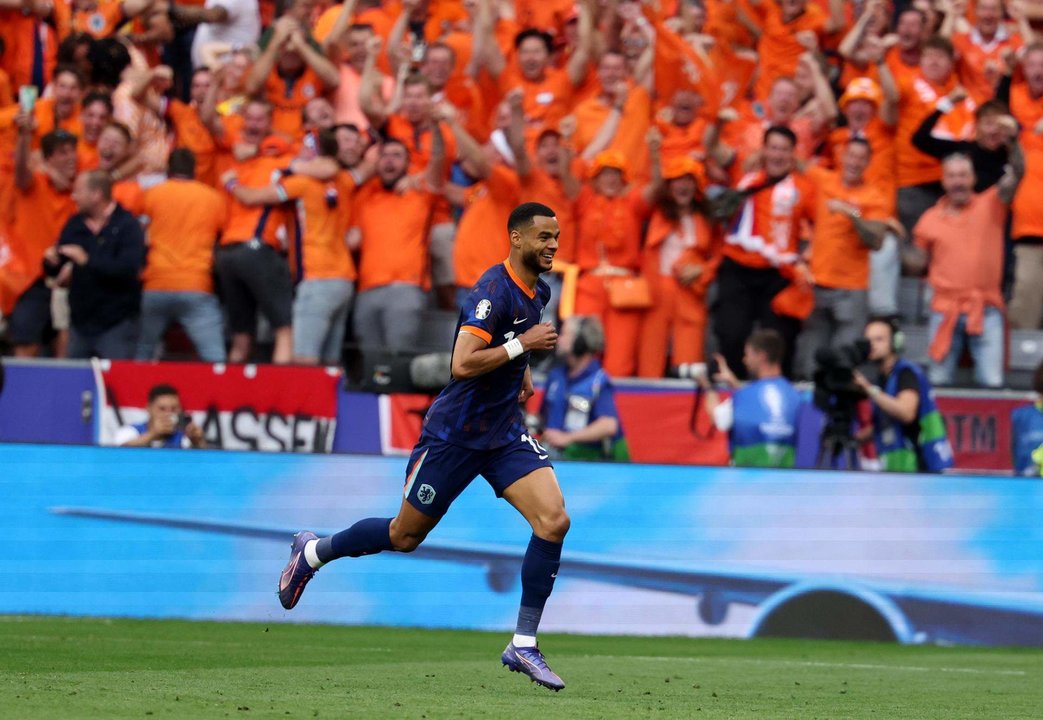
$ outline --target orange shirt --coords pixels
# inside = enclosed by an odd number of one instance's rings
[[[1033,99],[1026,84],[1018,83],[1012,86],[1010,94],[1010,110],[1022,128],[1019,140],[1025,153],[1026,171],[1012,205],[1012,214],[1013,220],[1012,237],[1043,237],[1043,202],[1039,202],[1043,194],[1043,135],[1035,133],[1035,128],[1043,119],[1043,98]]]
[[[510,245],[505,231],[510,213],[518,205],[521,188],[518,177],[513,170],[499,163],[493,167],[489,177],[468,189],[467,202],[457,232],[453,249],[453,258],[456,284],[461,287],[472,287],[485,271],[509,253]]]
[[[657,36],[655,45],[654,68],[655,95],[660,102],[670,102],[676,92],[683,89],[696,91],[703,99],[705,104],[699,111],[702,116],[712,118],[717,112],[721,99],[720,70],[707,64],[704,58],[693,50],[684,39],[652,17]],[[647,5],[643,6],[647,15],[651,14]]]
[[[889,127],[878,117],[874,117],[858,135],[869,143],[872,153],[869,165],[865,173],[866,182],[879,188],[889,200],[889,209],[894,208],[896,201],[896,164],[894,129]],[[841,156],[845,147],[853,134],[849,126],[833,130],[829,137],[831,152],[831,168],[840,168]]]
[[[198,181],[174,178],[145,190],[143,198],[143,212],[150,219],[147,227],[148,247],[147,263],[142,277],[145,290],[185,292],[193,291],[210,293],[213,289],[212,274],[213,249],[226,219],[227,205],[223,194]]]
[[[723,135],[723,141],[736,151],[736,157],[731,168],[734,178],[741,178],[748,170],[744,166],[747,160],[762,149],[765,131],[774,124],[764,117],[750,117],[727,125]],[[807,117],[798,117],[784,124],[797,135],[796,157],[801,160],[807,160],[811,158],[818,144],[819,135],[815,131],[814,123]]]
[[[1023,46],[1024,42],[1020,35],[1011,33],[1001,24],[995,38],[989,42],[984,41],[975,28],[969,33],[955,33],[952,38],[953,45],[957,55],[957,70],[961,83],[975,101],[979,103],[992,99],[997,84],[1002,76],[1005,65],[1002,55],[1009,50],[1017,50]]]
[[[47,175],[39,171],[34,173],[29,187],[25,189],[15,189],[15,214],[12,237],[12,245],[15,253],[23,262],[25,267],[37,277],[42,276],[42,263],[45,250],[56,243],[65,224],[78,210],[69,193],[56,190]]]
[[[814,192],[806,178],[797,174],[791,174],[770,187],[760,190],[749,197],[732,220],[726,234],[723,255],[742,265],[753,268],[768,268],[791,264],[796,262],[801,221],[814,219]],[[763,185],[766,175],[760,171],[745,176],[738,182],[737,189],[749,189]]]
[[[902,60],[899,48],[895,47],[888,51],[885,61],[895,80],[896,84],[900,85],[903,81],[910,81],[919,75],[920,69],[919,62],[915,65],[908,65]],[[871,67],[867,69],[866,76],[871,77],[875,81],[879,82],[879,73],[875,67]]]
[[[33,149],[39,149],[39,143],[43,136],[57,129],[63,129],[75,135],[79,138],[82,134],[82,125],[80,121],[80,106],[76,104],[71,115],[59,121],[56,116],[54,104],[54,100],[50,98],[40,98],[34,106],[34,114],[37,125],[33,138]]]
[[[686,126],[679,126],[663,119],[657,119],[656,125],[662,136],[660,151],[661,162],[665,163],[671,159],[686,156],[701,160],[705,158],[705,150],[703,142],[708,122],[701,117],[697,117],[694,121]]]
[[[81,137],[77,145],[78,170],[82,171],[89,171],[97,168],[99,164],[99,157],[96,144],[92,145],[88,143]]]
[[[630,164],[631,169],[636,177],[647,177],[648,155],[646,137],[650,123],[651,107],[651,100],[645,88],[631,85],[616,134],[606,149],[622,152]],[[576,130],[572,140],[576,148],[582,150],[590,144],[613,110],[613,106],[598,95],[578,104],[573,113],[577,121]]]
[[[560,178],[555,178],[540,168],[533,166],[528,174],[520,179],[522,201],[541,203],[553,209],[558,220],[560,232],[555,260],[570,263],[575,261],[576,253],[576,224],[573,201],[567,194]]]
[[[1021,82],[1011,86],[1009,103],[1011,113],[1021,126],[1022,130],[1019,137],[1019,141],[1024,150],[1043,150],[1043,136],[1034,130],[1043,119],[1043,97],[1033,98],[1026,83]]]
[[[696,281],[685,287],[686,291],[701,295],[705,292],[715,277],[716,269],[720,261],[720,236],[702,214],[697,213],[689,216],[692,223],[692,232],[690,238],[684,238],[683,220],[677,221],[668,218],[657,208],[652,214],[648,225],[643,262],[643,273],[648,277],[673,276],[674,268],[681,263],[700,264],[703,268],[703,272]],[[673,246],[667,241],[673,236],[680,236],[680,242]]]
[[[303,271],[303,280],[326,279],[355,280],[357,276],[354,263],[345,241],[346,224],[344,217],[348,211],[356,184],[350,173],[342,171],[330,183],[303,176],[293,176],[282,178],[278,183],[289,200],[296,200],[297,226],[301,231],[300,247],[295,250],[298,265]]]
[[[388,136],[399,140],[405,144],[409,150],[410,156],[409,174],[422,173],[430,163],[432,152],[432,136],[430,130],[416,127],[402,115],[395,114],[388,117],[385,127],[385,131]],[[445,177],[449,177],[450,167],[457,151],[455,138],[451,130],[446,123],[439,124],[446,150]]]
[[[122,180],[113,183],[112,188],[112,198],[133,215],[138,216],[144,214],[144,201],[143,190],[136,180]]]
[[[174,98],[166,106],[166,115],[172,126],[174,137],[174,147],[186,148],[192,151],[196,159],[196,169],[195,178],[200,181],[215,186],[218,179],[215,172],[215,164],[216,146],[212,135],[200,119],[197,108]]]
[[[340,82],[333,96],[333,101],[337,123],[350,123],[355,125],[364,133],[370,126],[370,122],[361,108],[359,97],[361,85],[361,76],[353,67],[343,62],[339,67]],[[390,102],[394,94],[395,84],[393,78],[382,74],[381,85],[381,95],[386,102]]]
[[[919,74],[914,77],[899,83],[899,110],[895,147],[897,155],[896,167],[898,187],[906,187],[938,181],[941,177],[941,166],[939,160],[920,152],[912,143],[912,137],[924,119],[934,111],[937,101],[949,93],[958,82],[954,74],[943,86],[937,86]],[[951,111],[942,116],[933,134],[957,140],[967,139],[973,136],[975,104],[969,98]]]
[[[523,107],[526,124],[526,138],[532,143],[544,128],[556,128],[561,119],[569,113],[572,105],[574,89],[566,71],[550,68],[546,69],[542,80],[531,81],[523,76],[514,63],[510,63],[498,79],[498,93],[501,98],[514,88],[521,88],[523,92]]]
[[[843,184],[840,173],[819,168],[811,168],[806,175],[815,187],[815,210],[814,229],[810,246],[810,269],[816,285],[831,288],[850,290],[867,290],[869,285],[870,249],[861,242],[851,220],[843,213],[831,211],[828,206],[830,200],[839,200],[858,209],[865,220],[886,220],[893,204],[881,189],[867,181],[856,187],[848,187]]]
[[[299,139],[302,134],[302,110],[310,100],[323,94],[326,88],[316,73],[307,66],[301,76],[291,79],[280,76],[274,67],[266,81],[264,90],[267,100],[273,105],[272,126],[273,130],[284,134],[294,139]]]
[[[636,271],[641,267],[641,224],[651,210],[642,198],[642,188],[635,188],[618,197],[609,198],[596,193],[590,185],[584,185],[576,202],[575,209],[577,224],[577,261],[582,272],[593,270],[604,262],[616,267]]]
[[[44,84],[51,80],[55,66],[58,43],[68,34],[71,11],[70,5],[64,2],[58,2],[54,5],[50,23],[33,15],[23,15],[20,9],[0,9],[0,34],[4,39],[6,46],[0,65],[9,75],[13,88],[33,83],[34,61],[37,56],[34,51],[37,42],[42,52],[43,66],[41,70]]]
[[[0,108],[8,107],[14,103],[15,101],[9,76],[4,70],[0,69]]]
[[[403,194],[384,189],[379,179],[372,179],[357,190],[352,209],[352,226],[359,228],[362,233],[358,285],[359,292],[391,283],[406,283],[426,288],[428,283],[428,231],[434,203],[438,197],[425,192],[410,190]]]
[[[284,233],[287,220],[285,211],[280,208],[270,209],[262,207],[252,207],[241,204],[233,198],[229,198],[228,211],[220,245],[226,245],[245,242],[255,238],[262,240],[278,250],[282,250],[284,246]],[[246,187],[267,187],[273,180],[279,171],[288,166],[291,158],[284,156],[271,157],[265,156],[258,156],[244,162],[234,163],[239,182]]]
[[[775,2],[762,3],[764,10],[762,33],[758,41],[757,49],[760,59],[760,70],[755,87],[754,94],[756,98],[763,99],[768,96],[773,82],[780,77],[793,76],[800,57],[807,50],[794,38],[798,32],[811,31],[815,33],[822,39],[825,35],[824,30],[828,17],[818,6],[809,3],[804,13],[788,23],[783,23],[781,11]]]
[[[77,32],[86,33],[99,40],[114,34],[126,21],[122,3],[117,0],[112,0],[107,2],[100,2],[95,10],[89,12],[83,11],[73,11],[72,16],[72,29]]]
[[[566,21],[573,11],[575,6],[573,0],[515,0],[515,20],[524,28],[535,28],[554,33],[560,32],[564,27]]]

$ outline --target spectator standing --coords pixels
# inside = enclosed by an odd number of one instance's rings
[[[334,178],[327,182],[302,175],[292,175],[280,178],[276,183],[263,188],[231,187],[231,192],[237,201],[249,206],[270,205],[291,201],[297,202],[297,227],[302,236],[295,255],[299,278],[293,308],[293,359],[296,364],[340,364],[348,317],[355,292],[356,268],[346,243],[348,213],[356,185],[356,176],[342,169]],[[331,129],[318,132],[318,149],[321,157],[336,158],[339,150],[335,133]]]
[[[56,246],[49,248],[45,254],[46,267],[53,274],[59,274],[66,259],[72,263],[69,297],[71,316],[69,358],[101,357],[111,359],[129,359],[133,357],[138,335],[141,294],[140,273],[144,264],[145,248],[143,232],[136,218],[113,199],[111,179],[102,171],[95,170],[80,175],[74,184],[73,197],[79,210],[64,226]]]
[[[984,103],[992,98],[1003,72],[1005,54],[1017,51],[1026,44],[1033,41],[1034,33],[1025,16],[1021,0],[1005,3],[1001,0],[974,0],[975,25],[967,32],[955,32],[951,37],[958,60],[957,67],[960,82],[977,104]],[[1005,9],[1017,25],[1017,29],[1011,31],[1004,19]],[[967,0],[956,0],[951,4],[958,10],[966,10]]]
[[[50,132],[41,139],[43,165],[34,172],[29,165],[33,117],[22,111],[17,118],[19,132],[15,155],[15,217],[11,228],[15,253],[30,274],[30,284],[19,296],[9,320],[9,335],[18,357],[35,357],[50,334],[52,289],[42,276],[41,265],[46,250],[56,242],[66,221],[77,212],[70,191],[77,172],[76,137],[62,129]]]
[[[874,317],[867,323],[864,336],[870,343],[869,360],[879,369],[879,384],[870,383],[860,371],[854,370],[854,381],[868,396],[872,404],[872,425],[860,434],[862,440],[873,438],[883,470],[894,472],[940,472],[953,465],[953,452],[948,440],[944,420],[936,406],[933,391],[927,377],[919,367],[900,356],[905,339],[894,321]]]
[[[78,162],[80,171],[96,169],[98,165],[98,153],[97,144],[104,129],[110,124],[113,111],[111,99],[107,93],[92,91],[84,97],[80,115],[82,131],[78,145]]]
[[[614,389],[610,378],[597,359],[604,350],[604,335],[599,319],[591,316],[572,316],[564,321],[556,350],[558,362],[549,372],[540,412],[544,429],[540,441],[564,459],[596,461],[603,460],[626,462],[630,457],[615,401]]]
[[[815,188],[814,230],[809,248],[809,266],[814,282],[814,309],[806,321],[799,343],[797,366],[799,377],[811,378],[815,372],[814,357],[818,348],[848,346],[861,336],[868,316],[868,292],[870,277],[870,252],[879,249],[892,221],[889,212],[890,203],[881,189],[866,182],[865,172],[871,161],[871,148],[867,141],[857,138],[848,141],[837,172],[811,167],[807,176]]]
[[[719,431],[728,433],[732,464],[742,467],[793,467],[795,463],[797,438],[797,416],[801,402],[799,393],[782,374],[781,362],[786,353],[782,336],[773,329],[759,329],[745,341],[742,361],[752,382],[742,384],[719,353],[714,356],[719,370],[712,379],[703,374],[696,378],[705,393],[705,408]],[[734,390],[731,397],[722,401],[712,383],[724,384]]]
[[[179,148],[171,153],[168,168],[168,180],[145,191],[142,200],[142,211],[147,221],[148,251],[143,283],[141,332],[136,351],[136,359],[155,360],[163,335],[171,323],[177,322],[185,329],[201,360],[208,362],[224,362],[226,358],[221,307],[213,293],[213,250],[226,219],[227,209],[224,197],[214,189],[194,179],[196,172],[194,156],[189,149]]]
[[[663,377],[669,355],[671,367],[703,362],[707,321],[706,292],[714,280],[720,259],[720,236],[704,214],[702,186],[705,182],[703,168],[691,158],[680,156],[666,162],[662,170],[663,182],[653,199],[654,209],[649,220],[643,252],[642,273],[649,281],[653,303],[642,322],[638,354],[637,376],[650,378]]]
[[[194,66],[198,68],[206,66],[204,48],[212,44],[222,44],[230,48],[253,44],[257,41],[261,33],[260,15],[257,0],[206,0],[203,6],[174,3],[172,12],[173,18],[183,25],[198,25],[192,45],[192,61]]]
[[[914,231],[914,240],[918,249],[914,266],[926,265],[928,283],[933,291],[930,323],[929,378],[934,385],[951,384],[956,364],[967,341],[974,359],[976,381],[984,387],[1000,387],[1003,382],[1004,354],[1004,304],[1001,287],[1004,249],[1003,236],[1008,206],[1016,191],[1024,170],[1020,148],[1015,142],[1011,146],[1011,167],[996,185],[981,193],[973,192],[976,180],[972,160],[965,155],[952,155],[943,162],[943,185],[946,195],[920,218]]]

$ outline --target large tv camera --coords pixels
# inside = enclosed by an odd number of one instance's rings
[[[853,371],[868,361],[870,347],[867,340],[860,339],[849,345],[821,348],[815,353],[816,369],[813,377],[814,387],[813,402],[827,417],[820,439],[820,448],[817,463],[818,467],[837,468],[837,460],[842,456],[845,461],[844,468],[858,469],[858,452],[857,443],[850,432],[856,415],[856,406],[864,395],[854,382]]]

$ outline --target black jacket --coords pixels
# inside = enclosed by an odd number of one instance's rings
[[[995,185],[1003,176],[1009,153],[1007,146],[1001,146],[995,150],[988,150],[974,141],[963,140],[959,141],[936,138],[931,134],[943,113],[938,109],[927,116],[912,137],[913,145],[923,153],[940,159],[944,159],[955,152],[965,154],[971,158],[976,177],[974,192],[980,193]]]
[[[143,231],[137,219],[118,203],[108,221],[96,236],[87,226],[82,214],[76,214],[65,224],[58,241],[59,245],[73,244],[82,246],[89,256],[84,266],[74,265],[69,294],[71,324],[79,333],[95,334],[105,331],[122,321],[136,317],[140,312],[142,290],[140,274],[144,266],[146,251]],[[49,272],[56,273],[58,268],[51,267]]]

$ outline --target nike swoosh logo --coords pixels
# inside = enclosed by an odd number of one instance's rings
[[[543,455],[538,455],[538,458],[541,460],[546,459],[550,456],[546,454],[541,454]]]
[[[520,324],[526,321],[527,319],[528,318],[524,317],[520,319],[514,319],[513,322],[514,325]]]

